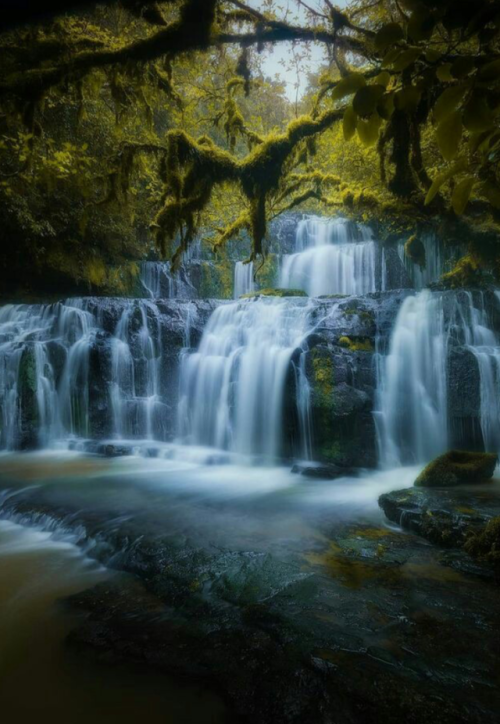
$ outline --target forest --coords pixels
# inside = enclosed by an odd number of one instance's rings
[[[500,0],[5,0],[0,15],[0,698],[5,721],[29,722],[35,715],[56,724],[134,724],[147,717],[151,724],[400,724],[497,724],[499,707],[500,444]]]

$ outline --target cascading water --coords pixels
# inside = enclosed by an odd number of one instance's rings
[[[381,462],[386,468],[410,462],[423,463],[450,448],[450,431],[448,415],[448,363],[451,350],[458,346],[468,349],[477,360],[480,389],[479,417],[484,449],[492,451],[500,451],[500,341],[492,329],[483,292],[454,292],[446,294],[424,290],[415,296],[407,297],[399,311],[391,337],[388,355],[377,354],[377,405],[375,413]]]
[[[297,414],[302,443],[300,454],[308,457],[310,442],[308,403],[308,385],[300,359],[302,347],[309,330],[309,303],[304,299],[259,298],[220,306],[212,315],[206,327],[198,350],[193,353],[186,353],[181,362],[181,386],[179,409],[179,431],[184,440],[192,444],[211,446],[236,452],[244,456],[258,454],[269,460],[277,459],[282,453],[285,389],[294,353],[299,351],[299,358],[295,367]]]
[[[379,437],[380,456],[382,464],[387,467],[394,467],[410,461],[424,462],[446,450],[447,441],[446,386],[446,342],[442,300],[427,290],[419,295],[408,297],[403,303],[396,320],[387,356],[378,358],[378,408],[375,414]]]
[[[309,217],[300,221],[297,228],[294,254],[284,256],[280,272],[279,287],[305,290],[309,296],[317,296],[335,294],[360,295],[376,291],[376,269],[377,249],[370,228],[341,219],[325,219],[318,217]]]
[[[113,312],[105,322],[103,307],[90,299],[75,300],[49,305],[9,305],[0,309],[0,406],[1,414],[0,447],[10,449],[18,447],[45,447],[68,437],[125,437],[165,439],[165,404],[160,395],[160,377],[162,361],[161,334],[158,305],[148,301],[121,301],[116,303]]]
[[[234,272],[234,298],[239,299],[241,295],[255,291],[254,274],[254,267],[253,262],[246,263],[242,262],[236,262]]]

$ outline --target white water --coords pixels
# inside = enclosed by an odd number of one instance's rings
[[[186,353],[181,361],[181,373],[179,415],[179,431],[184,441],[196,445],[207,445],[236,452],[243,456],[256,454],[272,461],[281,454],[283,438],[283,409],[285,386],[294,352],[301,349],[309,328],[309,306],[306,300],[272,298],[268,297],[246,300],[221,306],[214,311],[206,327],[198,350],[193,353]],[[308,456],[310,443],[308,385],[300,361],[295,367],[299,424],[301,428],[302,454]]]
[[[246,263],[242,262],[236,262],[234,272],[234,299],[239,299],[241,295],[255,291],[254,274],[254,266],[253,262]]]
[[[159,395],[161,362],[160,329],[157,306],[151,302],[124,302],[122,314],[113,333],[109,335],[103,331],[102,310],[92,311],[91,300],[75,300],[49,305],[8,305],[0,309],[0,405],[1,413],[0,448],[12,449],[18,446],[22,436],[23,405],[28,404],[22,394],[21,377],[28,375],[35,393],[36,440],[31,442],[45,448],[59,440],[70,437],[87,437],[92,434],[90,409],[98,393],[103,394],[102,407],[111,403],[113,423],[108,431],[111,436],[159,437],[164,438],[163,421],[164,404]],[[106,370],[109,347],[111,351],[110,382]],[[102,387],[100,391],[91,386],[97,382]],[[92,359],[98,370],[91,370]]]
[[[388,468],[400,465],[405,461],[424,462],[445,451],[447,447],[446,368],[446,343],[442,299],[425,290],[420,295],[408,297],[399,311],[391,338],[388,356],[378,360],[378,409],[375,414],[379,436],[380,458],[383,465]]]
[[[326,219],[318,217],[307,217],[298,223],[295,248],[296,253],[284,256],[280,272],[279,287],[304,290],[310,297],[335,294],[352,295],[361,295],[376,291],[376,244],[372,239],[371,229],[362,225],[356,225],[343,219]]]
[[[462,292],[446,296],[425,290],[405,300],[398,314],[391,337],[388,355],[377,355],[377,405],[375,413],[381,462],[387,468],[410,462],[422,463],[449,449],[450,441],[447,402],[448,371],[447,362],[450,345],[465,345],[476,357],[480,379],[480,424],[485,450],[500,451],[500,341],[491,327],[482,293]],[[464,390],[464,394],[471,394],[472,390]]]

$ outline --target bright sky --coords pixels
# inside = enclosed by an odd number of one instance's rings
[[[320,44],[311,44],[306,60],[300,60],[305,44],[297,44],[294,50],[292,43],[277,43],[271,51],[266,50],[264,55],[263,70],[266,75],[273,77],[278,74],[286,86],[286,92],[291,101],[295,101],[298,96],[299,99],[306,89],[307,83],[307,70],[317,70],[318,66],[327,61],[327,57],[324,46]],[[302,6],[295,0],[281,0],[280,5],[288,15],[289,22],[303,24],[307,22],[308,14]],[[255,9],[264,10],[266,5],[265,0],[247,0],[247,4]],[[306,0],[310,8],[322,10],[324,4],[319,0]],[[344,8],[349,0],[334,0],[334,4],[340,8]]]

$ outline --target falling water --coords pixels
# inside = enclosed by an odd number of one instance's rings
[[[255,291],[254,274],[254,267],[253,262],[246,263],[242,262],[236,262],[234,272],[234,298],[239,299],[241,295]]]
[[[165,403],[160,396],[160,381],[162,360],[161,329],[157,304],[147,301],[118,301],[104,323],[104,305],[96,305],[92,300],[76,299],[51,305],[8,305],[0,309],[0,448],[45,447],[68,437],[122,436],[165,439]]]
[[[372,239],[372,234],[370,228],[338,218],[326,219],[318,217],[307,217],[298,223],[294,254],[284,256],[280,274],[279,287],[301,289],[307,292],[309,296],[317,296],[335,294],[360,295],[376,291],[376,244]]]
[[[309,305],[305,299],[258,298],[219,306],[213,313],[206,327],[198,350],[192,354],[186,353],[181,362],[181,388],[179,408],[179,430],[185,441],[192,444],[205,445],[233,451],[242,455],[261,455],[267,459],[277,459],[282,452],[285,391],[294,353],[299,351],[299,358],[295,368],[297,414],[300,428],[309,425],[307,382],[301,360],[301,353],[309,328]],[[301,429],[304,448],[299,452],[306,455],[309,436],[307,429]]]
[[[384,466],[391,467],[409,462],[424,462],[447,450],[450,445],[448,410],[448,358],[452,346],[464,346],[471,351],[477,360],[480,384],[480,405],[479,416],[484,448],[493,451],[500,451],[500,340],[492,329],[483,293],[464,292],[444,294],[424,290],[415,296],[407,297],[399,311],[391,337],[388,355],[377,354],[377,407],[375,412],[381,461]]]
[[[408,297],[404,302],[398,314],[392,335],[388,356],[379,359],[378,384],[378,409],[376,414],[381,460],[385,467],[393,467],[409,461],[424,462],[447,449],[446,383],[446,343],[442,299],[425,290],[420,295]]]

